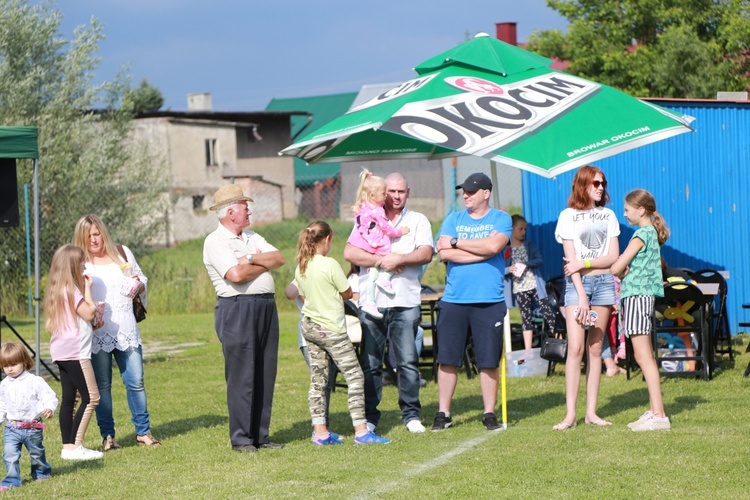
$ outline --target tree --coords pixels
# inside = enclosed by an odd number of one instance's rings
[[[123,102],[123,108],[133,111],[155,111],[160,109],[164,103],[164,98],[160,90],[156,87],[152,85],[144,78],[141,81],[138,87],[134,89],[129,89],[125,94]]]
[[[55,248],[71,240],[75,222],[86,213],[98,213],[109,225],[114,239],[140,249],[160,222],[157,217],[164,212],[160,196],[165,184],[158,164],[152,160],[148,151],[131,140],[131,113],[118,107],[128,89],[126,75],[119,75],[114,81],[95,86],[91,84],[92,75],[99,61],[95,55],[103,35],[100,23],[92,19],[90,26],[77,27],[70,42],[59,34],[61,13],[51,7],[51,2],[40,3],[21,0],[0,0],[0,96],[0,125],[39,127],[39,185],[41,216],[41,269],[45,274]],[[4,229],[0,242],[2,287],[0,291],[4,312],[17,312],[27,287],[25,246],[27,227]],[[32,182],[30,160],[19,161],[19,185]],[[20,196],[22,212],[28,209]],[[103,103],[103,109],[93,110],[95,105]]]
[[[737,91],[750,90],[750,2],[745,0],[629,0],[614,2],[607,0],[547,0],[547,5],[567,18],[571,24],[566,35],[556,31],[535,32],[530,36],[527,48],[546,56],[569,61],[569,72],[607,84],[639,97],[713,98],[718,90]]]

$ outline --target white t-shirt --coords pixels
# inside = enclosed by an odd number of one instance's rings
[[[578,261],[589,260],[607,255],[611,239],[617,237],[620,233],[619,224],[613,211],[605,207],[598,207],[588,210],[579,210],[571,208],[567,208],[560,213],[555,231],[555,237],[558,243],[562,244],[564,240],[573,240],[575,251]]]

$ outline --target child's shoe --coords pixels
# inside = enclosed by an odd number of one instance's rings
[[[665,430],[667,431],[671,430],[671,423],[668,417],[657,417],[652,415],[650,419],[639,421],[641,422],[636,422],[630,427],[632,431],[636,432]]]
[[[338,445],[343,444],[343,440],[342,442],[335,433],[329,432],[329,437],[324,438],[317,436],[313,433],[312,438],[312,443],[318,446],[333,445]]]
[[[329,432],[329,433],[335,440],[342,441],[343,443],[344,437],[334,432],[330,431]],[[313,440],[315,438],[315,434],[313,431],[312,436]]]
[[[375,319],[382,319],[383,317],[382,313],[380,313],[378,309],[375,305],[376,304],[369,303],[361,305],[361,310],[371,317]]]
[[[72,450],[65,449],[63,448],[61,452],[61,458],[65,460],[94,460],[103,458],[103,453],[98,451],[85,448],[82,444],[79,447]]]
[[[654,414],[651,410],[648,410],[644,413],[634,422],[627,424],[627,427],[631,429],[636,425],[640,425],[641,422],[648,420],[652,418]]]
[[[395,292],[392,286],[391,281],[385,278],[378,278],[375,282],[376,286],[382,291],[388,295],[393,296]]]
[[[361,436],[355,436],[354,441],[354,445],[371,444],[386,444],[390,443],[390,439],[377,436],[373,431],[368,431],[367,433]]]

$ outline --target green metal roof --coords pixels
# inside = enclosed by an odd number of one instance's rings
[[[293,139],[300,133],[307,135],[312,132],[347,112],[352,103],[357,96],[357,92],[348,93],[294,98],[275,98],[271,100],[265,111],[304,111],[312,114],[312,121],[305,127],[309,119],[305,116],[291,116],[291,134]],[[308,165],[302,160],[294,157],[295,181],[296,186],[307,186],[326,179],[338,176],[340,169],[340,163],[313,165]]]

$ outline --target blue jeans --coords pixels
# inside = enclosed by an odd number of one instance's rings
[[[0,484],[9,488],[21,486],[20,463],[22,445],[25,445],[30,455],[31,471],[32,478],[36,480],[50,478],[52,469],[46,458],[45,449],[43,445],[43,429],[21,429],[5,425],[4,433],[4,448],[3,459],[5,463],[7,474]]]
[[[364,374],[365,384],[365,410],[367,421],[377,426],[381,413],[378,408],[382,395],[382,372],[386,339],[390,335],[390,345],[395,354],[399,397],[402,418],[405,423],[415,419],[420,419],[421,409],[419,398],[419,382],[418,357],[415,345],[415,336],[420,320],[420,306],[409,308],[398,307],[394,308],[380,309],[384,317],[378,321],[361,311],[359,316],[362,327],[361,356],[360,361]]]
[[[115,436],[115,424],[113,416],[111,391],[112,379],[112,358],[115,359],[127,392],[128,403],[137,435],[142,436],[150,433],[150,419],[147,407],[147,401],[143,376],[142,348],[141,346],[123,351],[116,349],[109,353],[102,350],[92,355],[91,360],[100,394],[100,400],[96,410],[97,423],[102,437]]]

